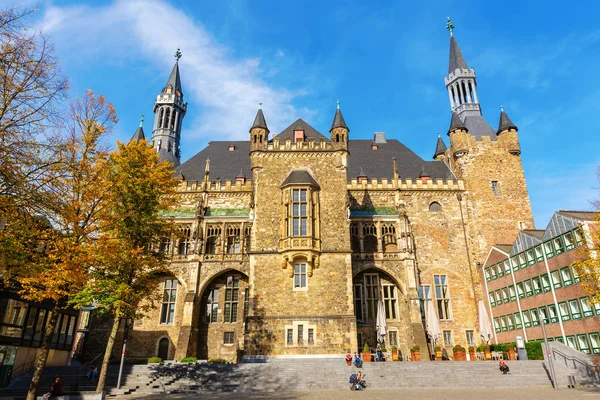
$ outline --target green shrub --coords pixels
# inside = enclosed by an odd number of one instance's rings
[[[158,357],[151,357],[147,359],[147,362],[150,363],[160,363],[162,362],[162,358]]]
[[[469,352],[471,352],[475,351],[475,347],[473,346],[469,346],[468,348]]]
[[[384,346],[382,349],[381,347],[381,352],[387,352],[387,350]]]
[[[398,350],[397,346],[393,345],[395,346],[392,346],[391,350],[393,351],[391,352],[396,352]]]
[[[461,351],[465,351],[463,350],[464,348],[460,345],[458,344],[454,346],[453,349],[454,352]]]
[[[370,352],[370,349],[367,343],[365,343],[363,348],[363,352]]]
[[[209,358],[207,362],[209,363],[218,364],[225,364],[229,363],[229,361],[224,359],[216,358]]]
[[[179,361],[182,363],[195,363],[197,362],[197,358],[195,357],[186,357],[182,359]]]
[[[420,346],[418,345],[414,345],[411,349],[412,352],[420,351]]]
[[[541,342],[534,341],[530,341],[525,343],[525,347],[527,352],[528,359],[531,360],[542,360],[544,359],[543,354],[541,343]]]
[[[434,351],[441,351],[441,346],[437,345],[438,346],[434,346]]]

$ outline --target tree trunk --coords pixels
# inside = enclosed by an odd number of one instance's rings
[[[36,360],[34,373],[31,381],[27,395],[26,400],[36,400],[36,395],[41,378],[43,370],[45,366],[49,352],[49,347],[52,336],[53,336],[55,327],[58,320],[59,314],[58,310],[55,308],[51,310],[50,318],[45,328],[45,331],[40,352]]]
[[[100,393],[104,390],[109,363],[111,355],[120,323],[120,318],[115,314],[111,331],[107,344],[103,360],[96,392]]]

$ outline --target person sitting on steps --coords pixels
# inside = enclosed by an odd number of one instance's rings
[[[363,362],[358,353],[355,352],[354,357],[354,365],[359,368],[361,368],[363,364]]]
[[[509,372],[510,374],[508,365],[506,364],[504,360],[500,360],[499,365],[499,367],[500,371],[504,374],[508,374]]]
[[[96,364],[92,364],[92,365],[86,376],[87,376],[88,379],[94,380],[97,376],[98,372]]]

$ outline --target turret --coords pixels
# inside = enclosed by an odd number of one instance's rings
[[[439,132],[438,133],[438,137],[434,154],[433,159],[437,161],[442,161],[446,159],[445,152],[446,154],[447,148]]]
[[[155,101],[154,109],[155,117],[151,143],[155,150],[159,153],[161,160],[169,160],[176,168],[180,163],[180,145],[182,121],[187,110],[187,105],[184,101],[179,71],[178,62],[181,57],[181,53],[178,48],[175,54],[176,61],[170,76],[165,86],[157,97]]]
[[[497,137],[500,144],[507,149],[510,154],[515,155],[520,155],[521,151],[517,133],[518,129],[516,125],[512,122],[501,106],[501,111],[498,130],[497,131]]]
[[[144,116],[142,113],[140,120],[139,126],[130,140],[130,142],[136,141],[138,142],[142,140],[145,140],[145,137],[142,125],[144,120]]]
[[[457,158],[469,153],[469,139],[468,130],[456,112],[453,112],[450,127],[448,131],[448,135],[450,138],[450,146],[452,155]]]
[[[268,144],[268,139],[269,131],[262,109],[262,103],[259,103],[259,107],[253,124],[249,131],[250,137],[251,151],[259,150],[263,150],[267,148]]]
[[[348,145],[348,137],[349,129],[346,124],[340,109],[340,103],[338,100],[337,107],[333,122],[329,132],[330,132],[331,142],[337,147],[346,149]]]

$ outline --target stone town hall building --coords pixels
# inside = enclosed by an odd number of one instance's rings
[[[427,347],[423,307],[432,301],[441,323],[443,346],[479,344],[477,301],[482,298],[477,269],[493,243],[511,243],[522,228],[533,228],[533,219],[522,165],[517,128],[502,110],[497,131],[482,117],[474,68],[469,68],[454,37],[450,37],[449,73],[444,79],[450,102],[449,149],[439,136],[432,161],[423,159],[397,140],[376,132],[373,140],[354,139],[338,105],[330,129],[323,133],[299,118],[279,133],[270,132],[263,110],[259,109],[245,141],[214,141],[180,165],[180,142],[183,118],[187,111],[177,62],[164,89],[156,98],[151,143],[162,156],[173,163],[180,178],[177,206],[171,213],[179,227],[179,234],[161,244],[172,256],[173,277],[162,282],[163,304],[134,325],[129,344],[131,357],[160,356],[168,360],[186,357],[233,359],[241,355],[307,355],[338,354],[375,344],[375,323],[378,298],[383,300],[387,322],[386,348],[395,345],[406,354],[414,344]],[[140,127],[133,138],[144,137]]]

